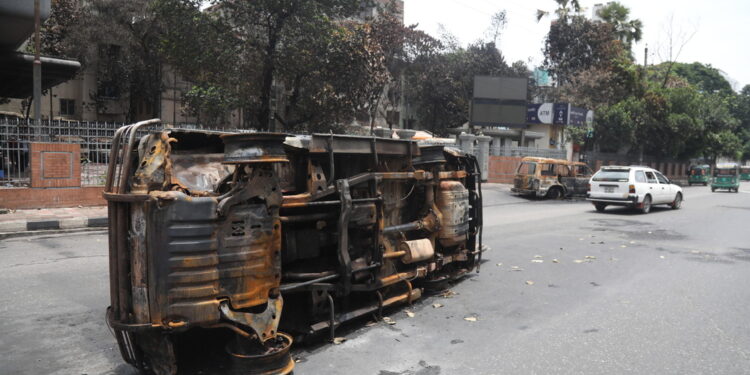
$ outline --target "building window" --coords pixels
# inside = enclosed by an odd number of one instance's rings
[[[59,110],[60,115],[68,116],[72,116],[75,115],[75,100],[71,99],[60,99],[60,112]]]

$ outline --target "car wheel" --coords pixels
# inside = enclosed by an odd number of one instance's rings
[[[735,188],[734,191],[735,193],[739,193],[739,188]]]
[[[682,195],[681,193],[677,193],[674,200],[671,205],[672,210],[673,209],[677,209],[681,208],[682,200],[683,200]]]
[[[652,201],[651,197],[647,195],[644,199],[644,200],[640,209],[640,212],[644,214],[645,214],[649,213],[652,205]]]
[[[716,190],[716,189],[712,187],[711,190],[713,192],[717,191]]]
[[[601,212],[602,212],[606,209],[607,205],[603,203],[596,203],[594,204],[596,211]]]
[[[546,196],[548,199],[558,199],[562,198],[563,194],[561,189],[557,187],[554,187],[549,189],[548,192]]]
[[[692,186],[692,182],[687,183],[690,185],[688,186]]]
[[[703,186],[707,186],[708,185],[706,181],[705,183],[704,181]]]

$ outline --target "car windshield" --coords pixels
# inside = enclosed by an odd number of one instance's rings
[[[714,174],[716,176],[732,176],[736,175],[736,170],[727,168],[728,169],[715,169]]]
[[[628,181],[629,177],[629,170],[601,170],[592,177],[593,181],[617,181],[619,182]]]
[[[690,175],[704,175],[705,173],[703,169],[699,168],[693,168],[690,173],[692,174]]]

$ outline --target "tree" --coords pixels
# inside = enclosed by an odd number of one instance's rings
[[[697,62],[691,64],[677,63],[673,64],[673,72],[678,76],[684,78],[687,82],[696,87],[700,91],[708,93],[721,93],[725,95],[734,94],[730,84],[720,71],[709,64],[704,64]]]
[[[592,22],[584,17],[576,15],[557,20],[551,24],[550,29],[545,40],[543,53],[545,57],[543,65],[555,79],[558,85],[563,85],[567,83],[578,73],[591,68],[605,68],[621,54],[622,46],[614,37],[614,30],[612,24],[599,22]]]
[[[41,28],[40,40],[41,44],[41,53],[46,55],[55,56],[69,56],[72,49],[71,43],[73,42],[72,34],[76,33],[78,24],[81,20],[81,9],[77,0],[53,0],[51,6],[50,17],[44,22]],[[33,42],[27,45],[29,52],[33,52]]]
[[[254,115],[257,129],[268,129],[271,117],[271,102],[274,79],[280,65],[294,63],[298,57],[303,59],[310,54],[309,43],[312,35],[329,34],[335,19],[343,19],[354,15],[360,10],[361,2],[354,0],[265,0],[247,1],[213,0],[216,14],[225,24],[233,26],[233,31],[242,44],[244,49],[251,61],[257,62],[257,69],[251,77],[257,79],[260,83],[257,103],[250,108]]]
[[[616,2],[610,2],[599,10],[598,13],[602,20],[612,25],[616,36],[624,44],[627,51],[631,52],[632,42],[637,42],[641,40],[643,24],[639,19],[629,20],[630,9],[615,1]]]
[[[553,0],[557,3],[558,7],[554,12],[557,17],[557,21],[567,22],[568,18],[573,14],[577,14],[581,12],[581,8],[582,9],[578,0]],[[537,12],[537,21],[539,21],[543,18],[550,15],[550,12],[539,9]]]
[[[80,61],[84,69],[91,68],[96,69],[97,89],[89,93],[91,102],[83,104],[102,108],[106,107],[114,100],[126,100],[126,121],[135,119],[137,106],[146,101],[152,109],[150,116],[157,117],[159,111],[158,100],[161,89],[161,67],[157,47],[160,32],[159,21],[152,14],[149,0],[120,1],[116,0],[92,0],[81,3],[73,0],[58,0],[53,3],[52,14],[42,34],[45,53],[71,57]]]

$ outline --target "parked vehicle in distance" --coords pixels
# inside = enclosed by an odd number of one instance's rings
[[[643,213],[648,213],[653,205],[664,204],[668,205],[674,209],[680,209],[684,197],[681,187],[673,183],[660,172],[649,167],[633,166],[607,166],[601,168],[590,180],[590,189],[586,198],[593,203],[597,211],[602,212],[608,205],[625,206],[640,210]]]
[[[535,157],[523,157],[514,177],[514,185],[511,189],[512,192],[522,195],[529,195],[553,199],[557,199],[569,196],[586,194],[588,181],[593,173],[591,169],[583,162],[571,162],[566,160]]]
[[[750,181],[750,165],[745,165],[747,166],[741,166],[740,169],[740,180],[743,181]]]
[[[712,193],[719,189],[725,189],[729,191],[739,192],[740,178],[740,169],[738,163],[722,163],[716,165],[713,172],[713,177],[711,187]]]
[[[711,179],[710,166],[708,165],[691,165],[687,173],[688,175],[688,185],[691,186],[694,184],[701,184],[707,186]]]

